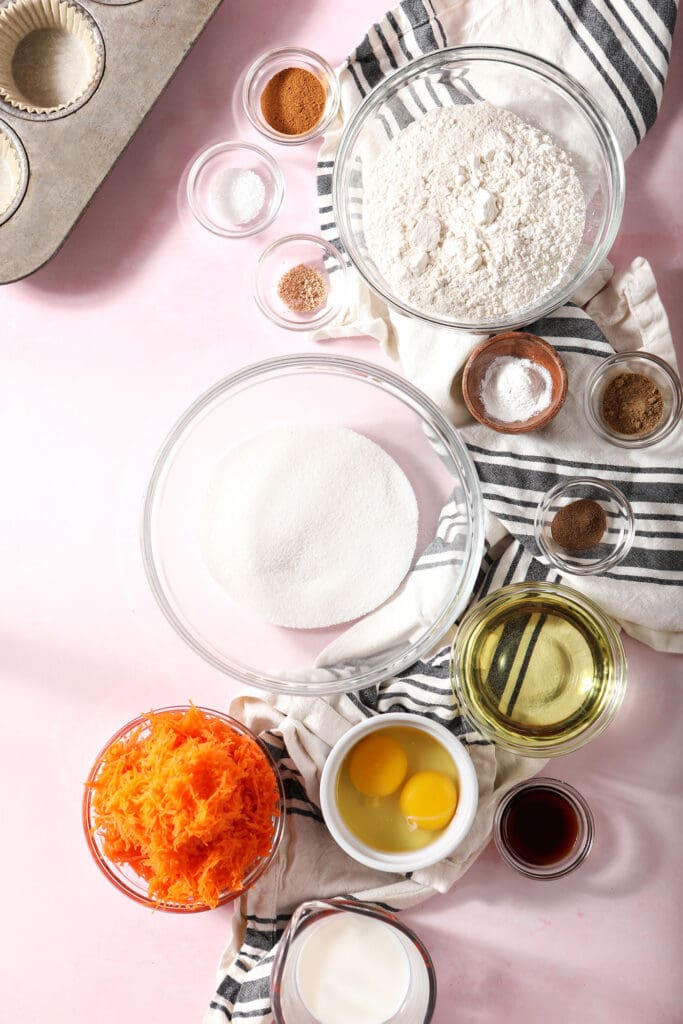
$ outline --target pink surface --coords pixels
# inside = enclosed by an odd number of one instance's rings
[[[114,891],[92,865],[80,829],[81,783],[97,750],[119,725],[148,707],[187,700],[225,708],[238,687],[195,656],[173,633],[157,608],[144,577],[137,538],[141,499],[156,449],[171,424],[197,394],[227,372],[254,359],[311,347],[266,322],[249,298],[252,263],[266,242],[291,230],[316,230],[312,189],[316,145],[277,151],[288,184],[283,212],[266,235],[240,242],[212,238],[177,208],[178,180],[197,149],[224,137],[256,138],[233,101],[238,76],[254,55],[272,45],[300,42],[339,62],[386,7],[386,0],[351,0],[336,7],[308,0],[267,4],[267,16],[254,4],[236,21],[237,4],[226,3],[58,256],[36,276],[1,292],[3,369],[1,378],[3,526],[0,542],[4,712],[0,865],[5,883],[0,934],[0,1019],[9,1022],[176,1024],[198,1021],[213,990],[214,968],[229,928],[230,910],[184,918],[146,912]],[[405,916],[433,951],[441,986],[435,1022],[534,1024],[580,1020],[585,1024],[680,1024],[683,986],[679,972],[682,930],[681,662],[630,642],[631,684],[623,710],[606,735],[590,748],[555,762],[551,771],[582,789],[596,813],[597,839],[593,856],[578,874],[553,884],[527,882],[501,865],[491,847],[452,892]],[[683,327],[680,186],[683,64],[680,31],[662,114],[652,133],[629,162],[627,210],[614,257],[619,267],[641,254],[651,260],[678,339]],[[333,349],[379,359],[375,345],[349,340]]]

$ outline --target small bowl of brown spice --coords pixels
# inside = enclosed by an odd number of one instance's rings
[[[276,241],[264,250],[257,263],[255,281],[255,299],[262,312],[278,326],[295,331],[312,331],[340,317],[347,306],[346,271],[342,257],[336,248],[319,236],[298,234],[284,237]]]
[[[301,144],[319,136],[325,132],[337,113],[340,97],[338,80],[332,67],[318,54],[303,48],[287,47],[266,52],[253,63],[246,73],[243,89],[243,105],[248,118],[257,130],[270,140],[287,145]]]
[[[680,380],[669,364],[658,356],[642,352],[624,352],[610,357],[601,362],[587,380],[585,395],[585,413],[590,426],[601,437],[623,448],[643,448],[660,442],[674,430],[680,420],[683,402]]]
[[[535,520],[535,537],[540,552],[553,565],[567,575],[598,575],[611,569],[625,558],[631,548],[635,533],[634,515],[631,506],[621,491],[609,482],[591,477],[576,477],[560,482],[545,494],[537,508]]]

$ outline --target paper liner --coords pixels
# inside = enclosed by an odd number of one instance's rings
[[[4,223],[19,205],[26,187],[28,179],[28,169],[25,154],[19,152],[17,143],[0,124],[0,224]]]
[[[54,114],[68,109],[96,87],[104,68],[104,43],[95,22],[86,10],[72,0],[15,0],[0,9],[0,98],[14,109],[31,114]]]

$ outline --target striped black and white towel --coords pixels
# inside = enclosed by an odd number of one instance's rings
[[[243,1020],[258,1024],[271,1021],[269,978],[277,943],[294,908],[305,899],[344,895],[395,910],[407,908],[451,887],[488,842],[494,808],[505,790],[543,765],[499,750],[468,729],[453,696],[449,679],[447,647],[381,686],[333,698],[241,698],[229,709],[264,738],[277,760],[285,783],[287,824],[281,848],[270,870],[234,911],[233,935],[219,964],[217,987],[204,1024]],[[343,121],[381,78],[414,57],[448,44],[485,43],[529,49],[567,69],[598,97],[615,128],[626,156],[653,123],[661,99],[676,11],[674,0],[500,0],[406,0],[371,30],[341,71],[342,111],[321,152],[318,181],[319,209],[323,233],[338,244],[331,212],[331,169]],[[633,461],[618,449],[600,450],[588,444],[575,402],[569,401],[551,432],[530,436],[552,439],[552,449],[530,450],[524,441],[466,426],[463,432],[479,470],[488,508],[487,545],[475,597],[518,580],[559,579],[559,575],[534,557],[529,520],[530,508],[557,477],[575,475],[586,467],[618,483],[633,503],[639,520],[637,542],[620,578],[603,581],[598,598],[634,633],[654,645],[676,647],[680,601],[675,585],[681,582],[681,517],[674,507],[681,484],[679,439],[638,454]],[[346,856],[327,835],[319,809],[319,775],[330,748],[350,726],[368,716],[389,711],[419,712],[442,722],[468,745],[479,778],[480,804],[471,834],[450,859],[410,876],[389,876],[368,870]],[[558,346],[574,383],[612,349],[644,347],[674,361],[668,326],[648,265],[641,261],[606,286],[607,273],[593,287],[596,297],[586,294],[531,328]],[[353,320],[327,332],[327,337],[370,334],[402,361],[405,371],[459,423],[463,410],[448,404],[452,378],[468,353],[466,345],[454,360],[452,339],[421,333],[392,314],[358,283]],[[636,598],[622,597],[630,585]]]
[[[543,431],[515,437],[495,434],[472,421],[453,382],[478,338],[435,329],[396,313],[370,292],[357,275],[351,274],[351,301],[344,320],[315,333],[316,340],[360,334],[374,336],[389,354],[401,361],[405,374],[434,400],[461,430],[477,467],[489,512],[488,546],[518,556],[512,581],[524,578],[526,558],[539,554],[533,540],[533,512],[544,492],[564,477],[600,475],[620,488],[632,502],[637,520],[636,540],[625,561],[603,577],[567,577],[566,582],[600,602],[630,634],[660,650],[683,651],[683,618],[679,594],[683,579],[682,493],[683,439],[681,428],[666,442],[649,449],[624,450],[602,441],[591,432],[582,410],[583,383],[598,361],[617,349],[645,348],[676,364],[666,317],[648,264],[638,261],[611,286],[611,266],[603,267],[569,305],[527,328],[559,348],[569,373],[569,399],[557,419]],[[373,26],[340,73],[342,108],[337,122],[326,138],[319,157],[317,190],[321,234],[340,246],[332,209],[331,184],[334,159],[343,124],[363,99],[384,77],[413,58],[445,46],[469,43],[502,45],[529,50],[561,66],[586,86],[610,119],[625,157],[631,152],[654,121],[661,101],[677,5],[669,0],[535,0],[534,4],[513,0],[407,0]],[[429,103],[472,102],[465,78],[456,96],[407,97],[388,132],[398,132]],[[540,563],[531,570],[541,578],[549,567]]]

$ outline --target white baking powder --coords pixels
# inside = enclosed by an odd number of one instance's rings
[[[265,185],[260,175],[250,169],[228,168],[215,175],[210,185],[210,200],[213,215],[220,221],[241,225],[252,221],[262,210],[266,195]]]
[[[486,413],[489,417],[499,422],[508,423],[527,420],[543,411],[550,405],[552,398],[552,379],[548,370],[543,366],[529,359],[510,356],[500,356],[491,361],[482,379],[479,394]]]
[[[296,628],[319,628],[352,620],[379,606],[394,592],[409,569],[417,542],[418,508],[413,489],[400,467],[379,445],[349,429],[327,425],[294,425],[270,430],[234,448],[219,465],[210,484],[202,527],[202,551],[210,572],[240,606],[247,607],[269,623]]]
[[[583,234],[586,210],[583,189],[567,154],[550,137],[506,110],[483,103],[431,110],[385,146],[366,177],[363,201],[363,226],[369,254],[398,298],[424,311],[450,315],[468,323],[498,317],[530,306],[572,268]]]

